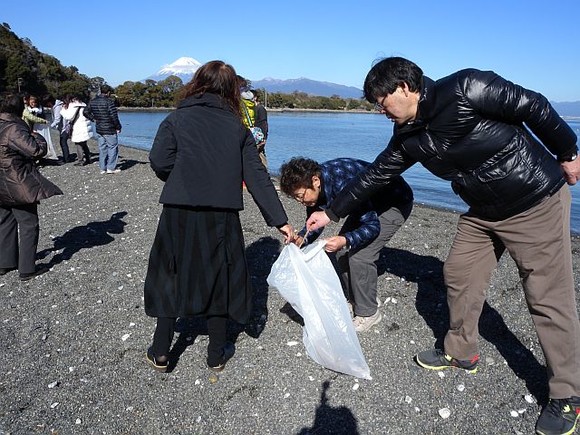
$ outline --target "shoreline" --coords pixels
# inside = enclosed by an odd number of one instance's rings
[[[358,109],[350,110],[315,109],[299,108],[275,108],[267,107],[268,112],[284,113],[286,112],[291,113],[295,112],[300,113],[355,113],[368,114],[381,115],[381,113],[375,110],[362,110]],[[173,111],[176,107],[122,107],[118,107],[118,111],[123,112],[168,112]],[[561,116],[566,121],[580,121],[580,116]]]
[[[518,271],[509,257],[502,257],[493,275],[480,325],[481,360],[477,376],[455,371],[440,374],[419,368],[413,361],[413,354],[430,348],[442,338],[448,322],[442,267],[455,231],[457,214],[416,205],[409,219],[382,252],[379,267],[378,293],[384,303],[382,322],[358,339],[374,379],[368,381],[332,372],[314,363],[306,354],[302,340],[302,329],[278,292],[267,285],[266,278],[283,245],[277,230],[267,227],[248,191],[243,192],[245,209],[240,213],[254,293],[254,310],[248,326],[230,325],[229,333],[236,346],[236,354],[214,383],[204,363],[208,341],[203,321],[179,322],[173,353],[178,362],[170,374],[155,373],[143,359],[152,338],[155,323],[143,310],[143,287],[149,253],[161,209],[158,200],[162,186],[149,167],[146,151],[120,146],[119,174],[99,175],[96,143],[89,141],[94,163],[83,168],[70,165],[41,167],[41,172],[66,193],[40,202],[39,263],[51,266],[50,272],[23,283],[14,271],[0,277],[1,356],[8,362],[0,371],[0,433],[259,433],[263,434],[348,433],[490,433],[532,433],[541,406],[546,400],[545,370],[541,351],[523,297]],[[305,209],[282,194],[281,200],[295,228],[305,221]],[[572,239],[575,284],[580,288],[580,238]],[[324,234],[329,236],[339,228],[331,224]],[[440,417],[443,407],[451,411],[449,419]]]

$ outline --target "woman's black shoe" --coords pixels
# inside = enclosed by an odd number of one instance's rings
[[[146,354],[146,359],[149,364],[157,371],[162,372],[166,372],[168,367],[168,358],[164,361],[159,361],[153,352],[151,347],[149,347]]]
[[[235,352],[235,346],[232,342],[227,342],[224,346],[221,361],[218,365],[213,366],[208,362],[209,369],[215,372],[219,372],[223,371],[228,360],[232,358]]]

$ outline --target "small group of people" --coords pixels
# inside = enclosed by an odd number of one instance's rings
[[[25,281],[48,271],[48,267],[36,265],[36,254],[39,237],[38,205],[40,200],[63,193],[60,189],[41,174],[38,168],[38,162],[59,165],[73,161],[68,146],[69,139],[77,146],[77,165],[85,166],[91,163],[91,155],[87,142],[93,135],[93,120],[96,125],[96,134],[99,147],[99,164],[102,174],[117,174],[118,146],[117,135],[121,129],[115,105],[109,96],[112,89],[106,85],[101,88],[101,94],[90,101],[88,105],[79,97],[67,96],[62,100],[47,96],[41,101],[33,95],[6,94],[0,102],[0,188],[0,276],[18,269],[20,280]],[[59,130],[62,160],[58,160],[51,138],[50,127]],[[53,118],[51,122],[47,108],[51,109]]]
[[[151,168],[165,184],[160,197],[163,208],[150,255],[144,289],[146,313],[158,321],[146,359],[156,370],[167,371],[176,318],[198,316],[207,318],[209,337],[207,363],[210,369],[220,372],[235,352],[234,343],[228,342],[226,332],[227,319],[245,324],[250,314],[252,295],[239,212],[243,208],[242,179],[268,225],[278,228],[286,243],[307,246],[331,220],[347,219],[337,235],[326,238],[326,250],[335,256],[346,295],[353,306],[355,330],[364,332],[381,321],[376,291],[378,252],[407,219],[412,209],[412,191],[400,174],[418,162],[436,175],[451,182],[455,192],[469,205],[469,210],[460,216],[454,241],[444,267],[450,317],[444,348],[419,352],[414,359],[422,367],[433,370],[456,368],[475,373],[478,362],[478,324],[491,274],[503,252],[507,250],[519,269],[529,310],[545,356],[548,373],[549,401],[536,423],[537,434],[572,434],[580,415],[580,332],[571,260],[569,187],[580,179],[577,137],[542,95],[515,84],[490,71],[466,69],[434,82],[414,62],[395,56],[376,63],[365,78],[364,97],[395,124],[392,139],[372,164],[348,157],[321,163],[299,156],[282,165],[281,190],[307,207],[306,226],[298,233],[292,227],[260,157],[256,141],[244,120],[243,99],[235,69],[221,61],[210,61],[197,70],[176,110],[161,123],[150,153]]]
[[[87,104],[79,96],[68,94],[62,100],[49,95],[43,98],[42,106],[37,96],[31,95],[24,95],[25,108],[22,116],[32,130],[41,134],[47,142],[48,151],[43,160],[49,164],[60,165],[73,162],[77,166],[85,166],[91,164],[91,153],[87,143],[89,139],[96,138],[99,149],[99,165],[101,174],[116,174],[122,171],[117,167],[118,161],[118,135],[121,131],[121,127],[116,106],[111,96],[112,88],[107,85],[102,85],[100,93]],[[50,133],[51,128],[59,131],[59,142],[62,153],[62,158],[58,159]],[[69,140],[76,146],[76,159],[72,157],[68,144]],[[52,121],[49,120],[49,110],[52,110]]]

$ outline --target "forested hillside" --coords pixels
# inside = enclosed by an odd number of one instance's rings
[[[26,92],[40,96],[50,94],[61,96],[70,93],[84,96],[88,96],[89,92],[104,83],[104,79],[97,77],[91,78],[79,72],[75,66],[63,66],[59,60],[52,56],[40,52],[29,39],[18,37],[10,28],[9,23],[1,23],[0,28],[0,92],[13,91]]]

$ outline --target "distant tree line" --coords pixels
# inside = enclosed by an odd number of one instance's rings
[[[128,81],[114,89],[119,106],[136,108],[151,107],[174,107],[180,96],[183,85],[182,80],[176,76],[171,76],[161,81],[147,80],[143,82],[134,82]],[[363,99],[343,98],[337,95],[329,97],[309,95],[303,92],[296,91],[290,94],[276,92],[271,94],[263,89],[254,90],[260,101],[268,107],[281,109],[285,108],[298,109],[327,110],[373,110],[373,106]]]
[[[101,77],[89,77],[79,72],[75,66],[64,66],[54,57],[40,52],[28,38],[19,38],[11,29],[8,23],[1,23],[0,28],[0,93],[9,92],[26,92],[41,97],[48,94],[61,98],[68,94],[78,95],[86,100],[99,91],[101,86],[107,82]],[[179,98],[184,84],[178,76],[171,76],[161,81],[147,80],[140,82],[128,81],[114,88],[117,105],[131,108],[162,107],[167,108],[174,107]],[[276,92],[268,94],[263,88],[256,91],[261,102],[266,104],[268,108],[276,108],[340,110],[373,110],[372,105],[362,99],[342,98],[337,95],[329,97],[313,96],[297,91],[290,94]]]

